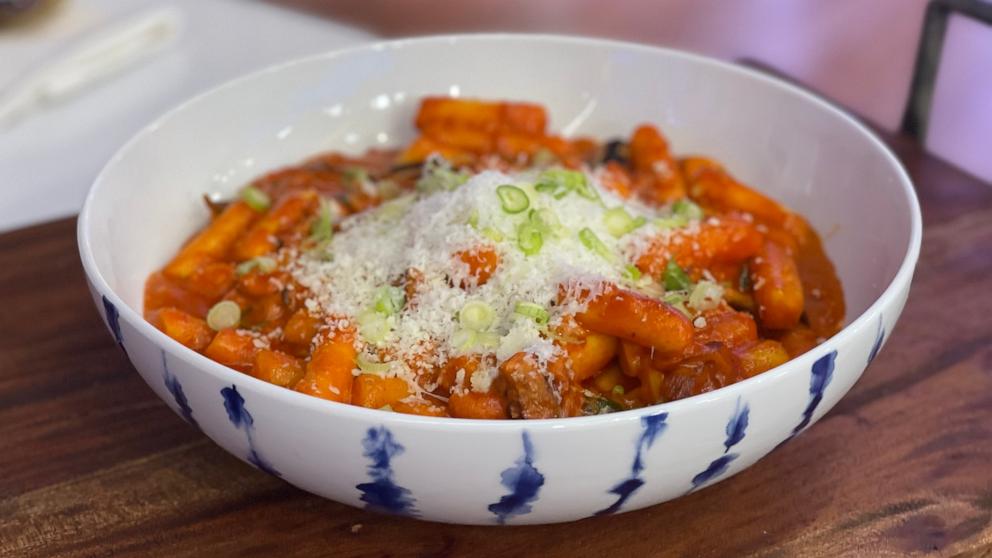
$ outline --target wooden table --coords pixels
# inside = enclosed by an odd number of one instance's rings
[[[882,133],[914,178],[923,208],[925,242],[907,307],[887,346],[851,392],[811,430],[741,474],[685,498],[640,511],[560,525],[504,528],[452,526],[373,514],[315,497],[255,470],[224,452],[172,413],[142,382],[110,338],[89,298],[77,254],[74,218],[0,234],[0,556],[279,556],[322,555],[345,556],[898,556],[924,554],[992,557],[992,188],[927,154],[908,138]]]

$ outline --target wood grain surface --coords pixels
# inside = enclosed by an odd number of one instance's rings
[[[505,528],[452,526],[373,514],[317,498],[255,470],[224,452],[182,421],[143,384],[107,333],[88,295],[76,248],[74,220],[57,221],[0,236],[0,556],[554,556],[992,556],[992,188],[926,153],[906,138],[883,134],[913,176],[923,205],[924,243],[916,277],[906,309],[888,344],[852,391],[813,428],[739,475],[682,499],[635,512],[561,525]]]

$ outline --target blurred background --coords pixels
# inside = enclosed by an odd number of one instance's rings
[[[379,0],[0,0],[0,204],[0,231],[76,213],[96,173],[123,142],[159,114],[189,96],[248,71],[291,58],[380,39],[440,33],[490,31],[539,32],[606,37],[684,49],[728,60],[752,59],[778,70],[886,129],[898,130],[905,110],[928,0],[611,0],[413,0],[404,2]],[[992,176],[992,27],[975,19],[952,14],[943,42],[928,128],[922,140],[930,151],[988,182]],[[981,5],[987,0],[960,0]]]

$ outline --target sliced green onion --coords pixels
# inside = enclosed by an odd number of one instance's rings
[[[625,389],[622,385],[618,384],[613,387],[611,391],[614,396],[621,396],[625,394]]]
[[[253,185],[248,185],[241,191],[241,198],[249,207],[258,212],[265,212],[271,205],[271,199],[266,193]]]
[[[528,215],[528,220],[532,223],[539,226],[549,228],[556,226],[560,226],[560,222],[556,214],[551,209],[545,208],[534,208],[536,209],[531,209]]]
[[[663,299],[665,292],[662,285],[654,281],[651,277],[642,275],[642,277],[635,281],[634,289],[638,292],[647,296],[658,299]]]
[[[687,225],[689,220],[684,217],[672,215],[668,217],[658,218],[651,221],[660,229],[665,229],[680,228]]]
[[[380,198],[387,200],[394,199],[402,195],[403,189],[393,180],[386,179],[375,182],[376,191]]]
[[[552,182],[538,182],[534,187],[536,191],[541,193],[548,194],[553,194],[558,187],[556,183]]]
[[[583,245],[588,249],[606,260],[612,262],[617,258],[590,228],[586,227],[579,231],[578,236]]]
[[[236,327],[240,324],[241,316],[241,310],[237,303],[231,300],[224,300],[215,304],[208,312],[206,318],[206,322],[211,329],[218,331],[224,329]]]
[[[640,270],[636,266],[629,264],[624,267],[623,276],[633,281],[637,281],[641,278],[642,274]]]
[[[236,275],[240,277],[249,273],[257,267],[257,263],[254,258],[240,263],[236,266],[235,271]]]
[[[548,208],[541,208],[539,209],[531,209],[528,215],[528,221],[532,224],[539,228],[543,235],[550,236],[561,237],[564,229],[560,221],[554,211]]]
[[[465,351],[474,347],[477,339],[477,332],[467,329],[459,329],[454,332],[450,340],[450,344],[460,351]]]
[[[474,229],[478,229],[479,217],[479,213],[477,209],[473,209],[470,213],[466,222],[468,225]]]
[[[317,242],[327,241],[331,239],[333,235],[333,218],[330,203],[326,200],[322,199],[317,217],[312,221],[310,229],[310,239]]]
[[[440,157],[431,157],[424,164],[421,176],[416,185],[418,190],[429,193],[441,191],[450,191],[465,183],[469,177],[466,173],[454,171],[446,160]]]
[[[459,313],[459,323],[465,328],[474,331],[483,331],[490,327],[495,319],[495,310],[488,304],[481,301],[470,301],[463,306]]]
[[[674,202],[672,209],[674,215],[686,218],[686,219],[691,220],[701,219],[703,216],[703,210],[696,204],[685,197]]]
[[[494,349],[500,346],[500,337],[498,334],[491,332],[480,332],[476,334],[475,345],[478,346],[489,349]]]
[[[604,212],[603,217],[604,224],[608,232],[613,236],[619,238],[628,232],[630,225],[633,220],[627,211],[621,207],[615,207]]]
[[[499,242],[503,241],[505,237],[501,231],[492,227],[486,227],[479,232],[488,239],[494,242]]]
[[[692,288],[692,281],[682,268],[673,260],[669,260],[663,273],[662,277],[662,281],[666,289],[670,291],[677,291],[682,290],[687,291]]]
[[[355,166],[344,169],[343,175],[346,180],[352,182],[364,182],[368,180],[368,174],[365,168]]]
[[[689,304],[694,310],[701,311],[709,310],[717,307],[722,299],[723,295],[723,287],[720,285],[711,281],[700,281],[693,289],[688,299]]]
[[[589,395],[587,392],[583,407],[583,411],[585,415],[591,415],[606,414],[617,411],[622,411],[623,409],[619,404],[604,397],[596,395]]]
[[[547,324],[550,318],[549,312],[542,306],[531,302],[518,302],[515,306],[514,311],[515,313],[529,318],[539,325],[543,325]]]
[[[545,148],[541,148],[532,155],[531,160],[532,165],[538,167],[547,167],[559,161],[558,157],[551,151]]]
[[[573,191],[582,196],[594,200],[599,198],[598,193],[590,186],[584,173],[572,170],[556,168],[544,171],[538,178],[538,182],[535,186],[536,191],[552,195],[559,200]]]
[[[332,262],[334,259],[333,254],[329,249],[330,245],[330,241],[324,241],[319,243],[310,250],[308,252],[309,255],[323,262]]]
[[[391,323],[388,317],[373,310],[365,310],[356,315],[356,320],[360,336],[367,342],[378,345],[384,342],[392,329]]]
[[[599,194],[591,185],[584,174],[580,173],[582,179],[576,182],[574,190],[577,194],[584,198],[595,201],[599,199]]]
[[[634,218],[622,207],[615,207],[606,211],[603,216],[605,226],[611,235],[618,238],[633,231],[646,223],[646,219],[641,216]]]
[[[392,364],[388,362],[378,362],[367,359],[364,354],[359,354],[356,358],[356,363],[358,367],[362,372],[377,375],[382,375],[388,373]]]
[[[525,222],[518,227],[517,234],[517,243],[520,250],[526,255],[533,255],[538,253],[541,249],[543,245],[543,235],[541,228],[530,222]]]
[[[414,200],[414,194],[409,194],[394,198],[380,205],[375,211],[377,216],[382,219],[388,221],[393,221],[404,215]]]
[[[664,295],[662,300],[674,308],[687,317],[691,317],[691,314],[686,307],[686,297],[684,293],[676,292],[669,292]]]
[[[493,349],[499,347],[500,337],[498,334],[491,332],[481,332],[468,329],[459,329],[454,332],[449,343],[458,350],[463,352],[479,348]]]
[[[329,261],[331,256],[328,249],[330,245],[333,234],[333,225],[335,213],[332,204],[338,202],[323,198],[320,201],[320,208],[316,217],[311,223],[309,240],[313,243],[310,253],[318,256],[321,260]]]
[[[260,256],[240,263],[235,269],[237,275],[240,276],[247,274],[256,269],[262,273],[269,273],[275,269],[277,265],[276,261],[272,258],[267,256]]]
[[[507,184],[497,186],[496,193],[500,200],[501,206],[506,213],[513,214],[520,213],[528,208],[530,203],[527,195],[521,188]]]
[[[373,309],[377,312],[386,316],[390,316],[399,312],[403,307],[405,303],[405,295],[404,290],[394,286],[387,285],[379,288],[376,293],[373,304]]]

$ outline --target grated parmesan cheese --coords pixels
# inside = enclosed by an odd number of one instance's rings
[[[330,321],[331,326],[346,330],[355,317],[371,308],[382,286],[400,285],[410,270],[416,270],[419,280],[415,298],[389,318],[389,330],[377,345],[388,347],[396,365],[389,371],[406,380],[419,393],[409,362],[436,367],[461,352],[479,349],[454,347],[451,339],[459,329],[458,312],[469,301],[480,301],[494,310],[495,320],[485,333],[497,335],[496,366],[482,366],[468,379],[473,391],[488,391],[501,363],[522,350],[544,363],[556,357],[559,350],[547,337],[546,328],[514,312],[517,302],[537,304],[548,310],[552,325],[564,316],[580,311],[605,283],[630,284],[623,276],[624,268],[658,236],[676,234],[649,224],[616,240],[606,227],[603,216],[608,207],[624,206],[633,216],[656,217],[659,211],[619,198],[601,186],[591,173],[585,177],[600,199],[589,199],[574,193],[561,199],[535,191],[536,172],[529,171],[512,175],[486,169],[455,189],[405,196],[372,210],[343,219],[324,255],[292,252],[288,254],[291,276],[310,293],[303,303],[308,312]],[[528,219],[528,211],[510,215],[503,210],[495,188],[512,183],[527,193],[531,209],[551,211],[559,222],[543,236],[543,247],[535,254],[527,256],[516,245],[517,228]],[[485,246],[493,249],[499,256],[499,265],[485,284],[476,286],[467,266],[455,254]],[[610,260],[585,247],[577,235],[584,227],[591,230],[617,258]],[[356,348],[365,353],[375,352],[358,336]],[[558,305],[560,287],[571,295]],[[688,226],[698,228],[698,220]]]

